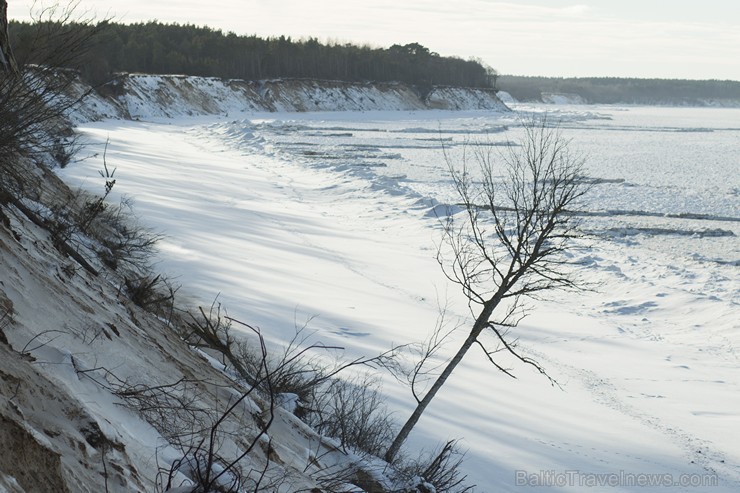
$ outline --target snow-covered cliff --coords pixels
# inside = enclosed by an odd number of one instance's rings
[[[88,119],[123,118],[149,118],[217,114],[235,114],[247,111],[266,112],[350,111],[397,110],[407,111],[433,109],[464,110],[486,110],[507,111],[506,105],[490,89],[439,87],[433,88],[424,98],[412,87],[399,83],[358,83],[304,79],[251,81],[185,76],[164,76],[132,74],[121,76],[115,81],[87,97],[79,114]]]
[[[169,306],[166,315],[151,309],[153,303],[133,293],[153,289],[161,276],[150,273],[140,256],[148,241],[145,232],[136,233],[124,217],[125,210],[72,190],[40,161],[19,158],[18,162],[4,163],[0,172],[21,182],[17,198],[0,185],[0,442],[6,449],[0,456],[0,493],[61,492],[93,492],[198,491],[199,481],[221,491],[431,491],[422,479],[410,473],[396,471],[371,455],[365,456],[310,428],[285,404],[298,395],[259,388],[214,359],[218,354],[197,349],[199,345],[174,327],[181,322],[186,328],[197,308]],[[508,110],[493,92],[480,89],[434,88],[423,100],[415,90],[402,84],[356,84],[333,81],[285,80],[250,82],[179,76],[129,75],[95,92],[77,80],[65,96],[84,101],[69,117],[76,122],[106,119],[139,119],[263,112],[477,109]],[[120,248],[138,254],[119,258]],[[212,322],[206,306],[202,319]]]

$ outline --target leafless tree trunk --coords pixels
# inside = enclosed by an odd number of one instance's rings
[[[559,288],[577,288],[576,283],[562,255],[572,244],[578,233],[570,209],[588,190],[581,178],[583,160],[569,151],[569,141],[562,137],[558,129],[549,126],[546,119],[534,119],[524,124],[525,134],[520,146],[510,147],[502,154],[495,146],[484,143],[467,148],[459,168],[445,152],[447,162],[463,211],[461,221],[450,213],[445,220],[443,239],[438,250],[437,259],[447,278],[460,286],[467,300],[474,322],[466,338],[423,397],[417,400],[417,406],[386,453],[385,459],[390,463],[432,400],[472,347],[478,345],[497,369],[513,377],[510,370],[500,365],[494,358],[495,353],[502,351],[546,374],[537,362],[525,356],[518,349],[508,330],[517,325],[523,314],[520,303],[521,297],[535,297],[541,292]],[[485,332],[493,333],[496,347],[490,350],[480,336]],[[475,176],[468,166],[471,153],[481,175]]]
[[[0,66],[3,71],[18,75],[18,69],[9,39],[8,32],[8,22],[7,11],[8,5],[6,0],[0,0]]]

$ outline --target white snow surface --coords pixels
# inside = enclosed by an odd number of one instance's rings
[[[684,111],[685,125],[670,112],[609,108],[599,111],[562,107],[555,110],[574,141],[591,153],[593,178],[602,178],[589,209],[602,214],[586,221],[594,233],[572,257],[597,290],[533,303],[533,313],[514,331],[525,353],[539,361],[560,384],[553,386],[530,368],[502,359],[518,376],[515,381],[494,370],[481,353],[470,353],[411,434],[409,448],[428,448],[457,437],[468,451],[464,469],[477,491],[736,492],[740,487],[740,328],[738,324],[738,154],[737,110],[731,114]],[[140,220],[165,236],[159,245],[158,268],[182,284],[184,294],[207,304],[217,297],[233,317],[258,325],[273,342],[289,340],[296,326],[308,321],[314,340],[345,347],[349,355],[371,355],[397,344],[423,340],[435,324],[440,304],[446,303],[453,323],[470,319],[463,298],[444,278],[434,258],[440,225],[431,210],[435,203],[452,203],[438,143],[458,144],[472,132],[490,135],[503,142],[516,137],[516,119],[506,113],[374,111],[335,113],[235,113],[235,103],[224,94],[224,116],[184,117],[186,103],[164,113],[146,101],[161,85],[156,78],[142,78],[136,82],[143,91],[126,103],[130,115],[147,121],[105,121],[81,126],[93,152],[108,139],[107,163],[117,169],[114,194],[130,196]],[[691,178],[691,167],[664,145],[655,145],[667,155],[649,154],[648,174],[630,174],[640,159],[623,162],[624,171],[600,160],[633,137],[659,142],[673,137],[670,127],[694,145],[707,136],[722,142],[711,177]],[[59,171],[63,179],[99,193],[102,189],[101,154]],[[413,409],[410,391],[388,377],[383,391],[399,422]],[[445,349],[450,354],[464,335],[465,324]],[[275,110],[293,109],[288,103],[275,103]],[[652,121],[633,125],[646,112]],[[659,159],[673,161],[661,169]],[[710,174],[704,164],[698,174]]]

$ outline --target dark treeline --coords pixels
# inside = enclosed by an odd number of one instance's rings
[[[555,93],[576,94],[589,103],[611,104],[615,103],[648,104],[702,105],[709,101],[718,102],[727,101],[740,102],[740,81],[660,79],[614,78],[560,78],[502,75],[498,79],[498,88],[509,93],[519,101],[540,101],[543,93]]]
[[[181,74],[253,80],[275,78],[309,78],[351,81],[401,81],[423,88],[438,85],[477,87],[492,87],[495,83],[495,71],[478,60],[465,60],[455,57],[444,57],[417,43],[380,48],[347,44],[333,44],[321,43],[315,38],[294,40],[289,37],[263,38],[254,35],[242,36],[205,27],[151,22],[128,25],[106,22],[97,25],[99,32],[87,60],[79,67],[84,77],[94,83],[104,82],[115,72],[139,72],[155,74]],[[19,61],[23,59],[28,47],[43,43],[44,28],[38,24],[12,22],[8,30]],[[71,24],[67,29],[89,29],[91,27]]]

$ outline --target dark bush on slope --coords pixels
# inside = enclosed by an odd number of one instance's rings
[[[24,176],[24,170],[12,165],[19,156],[29,156],[43,159],[47,157],[63,165],[69,162],[77,146],[75,136],[66,118],[69,111],[79,102],[79,98],[70,97],[70,89],[76,76],[70,69],[79,69],[87,60],[87,46],[98,30],[91,20],[78,19],[73,6],[66,8],[56,7],[44,10],[38,14],[38,21],[28,27],[22,42],[10,36],[10,44],[2,47],[4,52],[15,53],[15,60],[0,67],[0,170],[3,179],[0,186],[4,193],[19,194],[26,181],[35,177]],[[75,19],[74,28],[70,26],[71,19]]]

